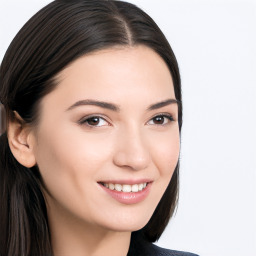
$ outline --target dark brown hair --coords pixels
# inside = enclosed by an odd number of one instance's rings
[[[81,56],[93,51],[116,46],[129,46],[144,45],[152,49],[162,57],[169,69],[173,80],[176,99],[180,102],[179,107],[179,125],[180,131],[182,124],[182,112],[180,78],[177,61],[169,44],[162,32],[151,18],[144,12],[133,4],[120,1],[77,0],[73,1],[61,0],[56,0],[42,9],[29,20],[14,38],[5,55],[0,70],[0,101],[5,107],[7,123],[13,116],[13,110],[17,111],[27,124],[36,126],[40,113],[39,104],[41,99],[58,85],[55,79],[57,74],[69,64]],[[0,136],[0,224],[1,228],[0,241],[0,256],[26,256],[30,255],[43,256],[53,255],[47,217],[47,211],[42,191],[42,183],[40,173],[37,167],[27,168],[18,163],[12,154],[8,144],[7,131]],[[132,233],[132,243],[139,237],[151,242],[159,239],[175,209],[178,197],[178,182],[179,162],[164,194],[148,224],[141,230]]]

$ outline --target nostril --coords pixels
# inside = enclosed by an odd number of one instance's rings
[[[117,152],[114,156],[113,160],[114,164],[120,167],[129,169],[134,170],[142,170],[147,168],[150,162],[150,158],[148,153],[146,152],[135,152],[129,151],[128,149],[126,150]]]

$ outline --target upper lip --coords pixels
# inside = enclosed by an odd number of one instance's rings
[[[115,184],[128,184],[132,185],[134,184],[149,183],[154,181],[151,179],[143,178],[141,179],[127,179],[123,180],[125,179],[119,180],[103,180],[98,182],[98,183]]]

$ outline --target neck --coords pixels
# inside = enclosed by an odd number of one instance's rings
[[[97,256],[101,255],[108,256],[126,256],[128,252],[130,243],[131,236],[131,232],[121,232],[109,230],[105,228],[100,227],[94,224],[86,222],[80,219],[72,217],[62,209],[62,211],[56,211],[56,207],[54,210],[48,204],[48,217],[51,234],[51,239],[54,255],[55,256]]]

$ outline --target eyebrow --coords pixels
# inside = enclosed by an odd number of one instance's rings
[[[179,101],[175,99],[168,99],[163,101],[150,105],[147,110],[153,110],[161,108],[171,104],[175,104],[179,105],[180,101]]]
[[[74,109],[75,107],[87,105],[91,105],[96,106],[118,112],[120,111],[120,107],[117,105],[112,103],[101,101],[86,99],[87,100],[82,100],[78,101],[69,107],[66,111],[68,111]],[[149,111],[161,108],[168,105],[173,104],[178,104],[179,106],[179,101],[175,99],[168,99],[151,105],[146,109]]]
[[[66,110],[67,111],[68,111],[76,107],[86,105],[91,105],[96,106],[107,109],[117,112],[121,111],[120,110],[120,107],[114,104],[102,101],[100,101],[87,99],[85,100],[81,100],[75,103]]]

